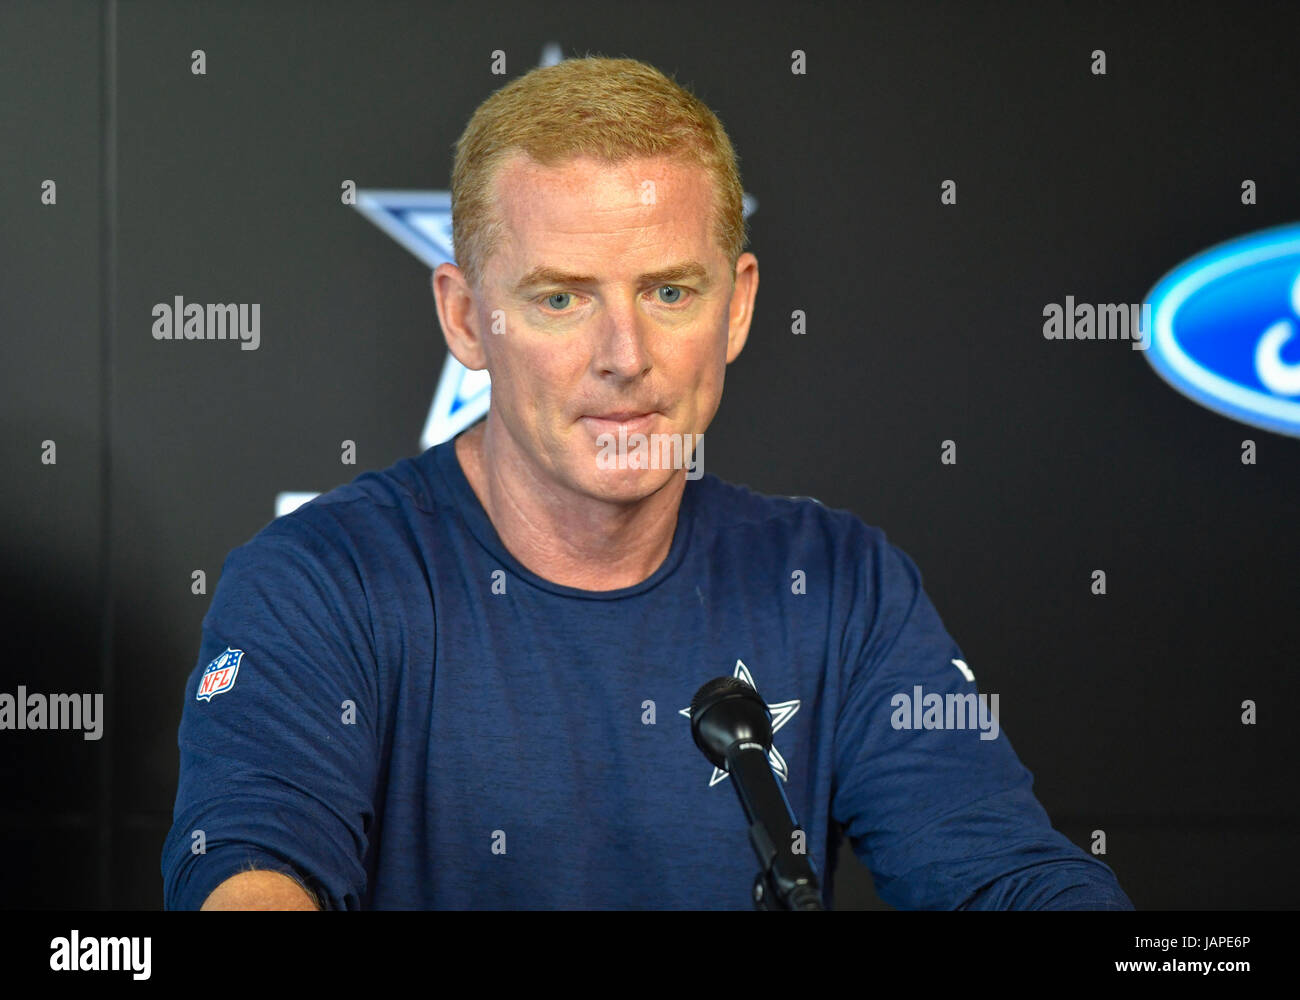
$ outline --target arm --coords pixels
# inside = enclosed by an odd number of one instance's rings
[[[873,874],[881,898],[904,909],[1133,909],[1110,869],[1056,831],[1032,791],[1032,774],[1021,764],[999,724],[992,721],[997,705],[987,694],[985,726],[969,719],[964,729],[948,724],[948,702],[978,709],[979,691],[954,662],[965,658],[942,625],[911,560],[874,530],[856,583],[863,628],[846,639],[843,694],[837,728],[835,818],[843,823],[856,853]],[[924,706],[927,695],[938,695],[944,706],[943,727],[916,727],[917,686]]]
[[[225,884],[251,868],[286,875],[314,894],[322,909],[358,909],[366,884],[365,864],[378,768],[379,685],[369,611],[352,556],[304,518],[281,518],[228,557],[203,626],[201,654],[187,685],[178,740],[181,763],[172,829],[163,847],[164,906],[169,909],[196,909],[243,900],[230,894],[254,880]],[[199,686],[207,665],[229,648],[243,653],[229,688],[200,701]],[[255,876],[260,887],[272,876]]]
[[[203,903],[201,910],[316,910],[320,909],[308,892],[292,878],[282,873],[264,870],[252,870],[232,876],[218,886]]]

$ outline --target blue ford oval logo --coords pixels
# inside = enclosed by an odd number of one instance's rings
[[[1214,247],[1182,263],[1158,282],[1149,296],[1154,331],[1147,357],[1157,373],[1179,391],[1203,406],[1242,422],[1287,435],[1300,436],[1300,224],[1258,232]]]

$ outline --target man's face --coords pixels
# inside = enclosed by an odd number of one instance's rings
[[[739,354],[748,331],[758,267],[751,253],[742,256],[736,277],[713,235],[713,194],[709,174],[699,165],[666,158],[637,159],[613,167],[585,157],[547,168],[518,153],[498,172],[496,191],[506,237],[484,267],[482,295],[473,304],[482,356],[459,359],[473,367],[487,367],[492,379],[492,411],[507,433],[507,461],[528,462],[531,475],[559,489],[610,501],[635,501],[650,495],[680,473],[671,468],[619,468],[598,460],[608,434],[616,444],[622,427],[632,446],[636,435],[679,435],[687,450],[710,423],[720,402],[726,365]]]

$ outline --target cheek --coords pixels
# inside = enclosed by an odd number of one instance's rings
[[[700,406],[702,415],[711,418],[719,406],[722,393],[724,370],[720,369],[709,381],[700,394],[701,399]]]
[[[552,340],[521,336],[512,344],[506,345],[497,353],[509,356],[500,370],[509,381],[513,407],[521,421],[536,425],[550,424],[567,412],[567,408],[578,398],[582,374],[585,369],[582,358],[576,355],[565,355],[560,349],[561,345]]]
[[[720,393],[725,372],[725,358],[711,349],[698,357],[694,369],[694,378],[697,398],[703,401],[710,399]]]
[[[708,357],[700,359],[700,365],[695,376],[695,388],[693,394],[694,417],[692,422],[698,425],[692,429],[698,432],[704,430],[703,425],[710,423],[720,404],[726,370],[725,359],[715,353],[711,353]]]

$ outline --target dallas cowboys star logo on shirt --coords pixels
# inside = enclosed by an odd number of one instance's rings
[[[801,704],[800,699],[775,703],[768,703],[767,707],[771,715],[773,736],[794,716]],[[788,765],[773,743],[768,755],[769,762],[774,771],[784,780],[788,780]],[[748,669],[741,659],[737,659],[733,676],[757,691],[757,687]],[[708,786],[712,787],[729,777],[728,771],[715,767]],[[690,707],[679,710],[679,714],[690,720]]]

